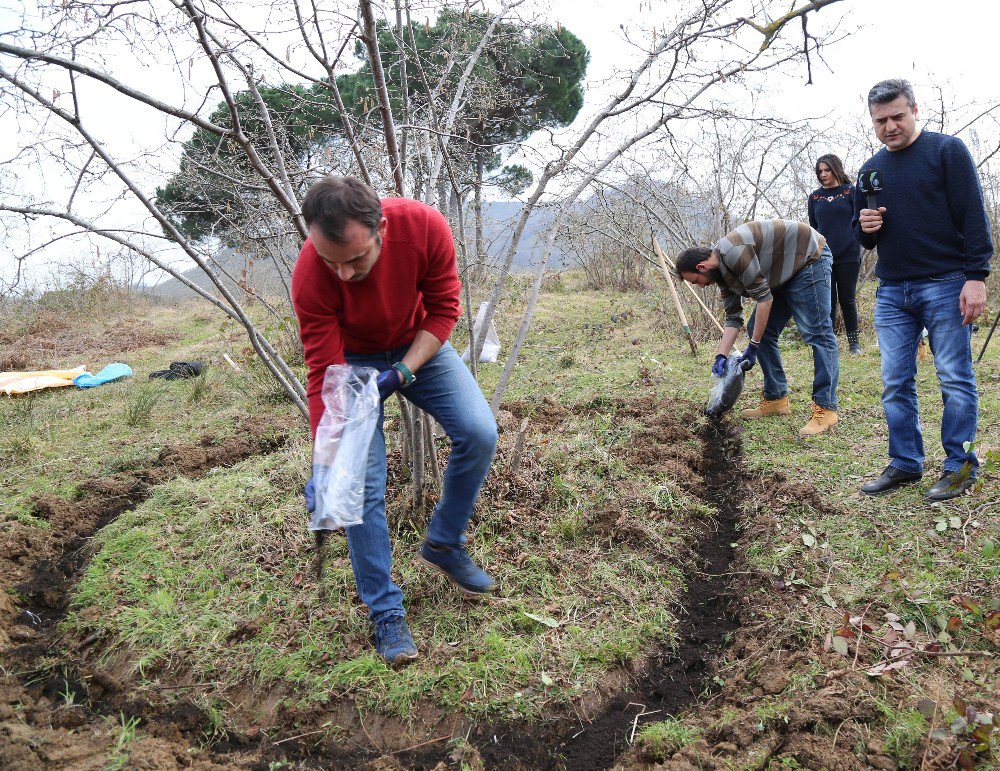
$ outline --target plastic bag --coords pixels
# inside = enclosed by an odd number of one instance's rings
[[[485,332],[485,339],[478,361],[490,363],[497,361],[501,348],[500,339],[494,321],[491,320]],[[482,303],[479,308],[474,323],[474,336],[477,341],[482,339],[484,325],[488,303]],[[471,346],[467,346],[462,355],[462,361],[469,362],[471,355]]]
[[[725,374],[721,377],[713,376],[713,383],[705,410],[705,414],[709,416],[720,415],[732,408],[743,390],[745,374],[739,364],[742,353],[735,350],[727,358]]]
[[[325,409],[317,429],[313,452],[313,479],[315,484],[316,506],[308,526],[309,531],[333,530],[359,524],[363,521],[365,482],[369,448],[379,417],[380,400],[376,380],[378,371],[369,367],[353,367],[345,364],[328,366],[321,391]]]

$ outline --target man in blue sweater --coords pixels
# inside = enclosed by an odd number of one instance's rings
[[[972,365],[971,324],[985,310],[985,283],[993,248],[981,187],[973,160],[966,146],[957,138],[920,129],[916,124],[918,109],[911,85],[906,80],[885,80],[872,87],[867,99],[876,137],[886,146],[865,164],[858,178],[877,170],[884,186],[873,209],[868,207],[865,195],[855,188],[853,224],[857,238],[865,248],[877,248],[876,276],[880,279],[874,316],[882,362],[883,401],[889,432],[889,464],[878,478],[860,487],[865,494],[876,495],[921,479],[925,457],[917,404],[915,351],[923,328],[928,329],[944,405],[941,434],[946,457],[941,478],[925,493],[928,500],[941,501],[956,497],[973,486],[979,463],[973,448],[978,418],[978,395]]]

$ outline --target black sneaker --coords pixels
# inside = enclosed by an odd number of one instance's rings
[[[930,501],[944,501],[952,499],[961,495],[974,486],[976,479],[965,469],[957,471],[944,473],[940,479],[925,493],[925,498]]]
[[[390,666],[402,666],[415,660],[420,656],[404,618],[400,616],[391,616],[375,624],[375,646],[377,651]]]

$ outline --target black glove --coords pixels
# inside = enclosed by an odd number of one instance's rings
[[[745,351],[739,360],[739,367],[745,372],[752,368],[756,362],[759,344],[751,341],[750,340]]]
[[[376,382],[379,392],[381,401],[384,401],[401,387],[401,373],[394,367],[380,373],[377,378]]]
[[[726,373],[728,357],[722,354],[717,354],[715,361],[712,367],[712,374],[717,377],[724,377]]]

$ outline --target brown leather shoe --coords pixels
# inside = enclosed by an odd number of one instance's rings
[[[812,416],[805,426],[799,432],[799,438],[806,438],[827,432],[838,422],[838,414],[834,411],[826,409],[814,403],[812,405]]]
[[[762,398],[760,404],[757,408],[742,410],[741,415],[743,418],[752,419],[768,417],[786,416],[790,414],[790,405],[788,396],[773,400],[769,400]]]

